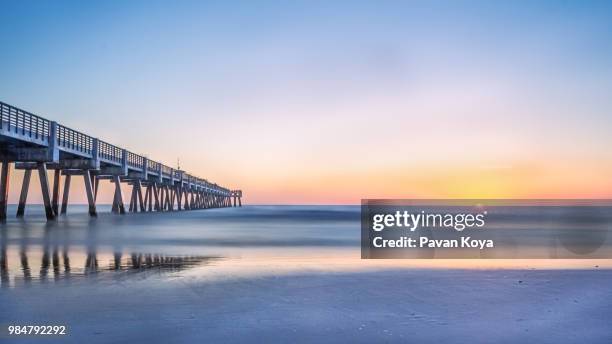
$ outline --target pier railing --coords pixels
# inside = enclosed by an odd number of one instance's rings
[[[98,140],[98,157],[101,159],[114,164],[121,165],[123,162],[123,149],[114,145],[108,143],[104,141]]]
[[[66,151],[79,155],[83,155],[87,157],[93,157],[92,151],[93,143],[94,138],[75,130],[69,128],[62,125],[57,125],[57,140],[59,148]]]
[[[126,154],[127,162],[127,166],[134,169],[139,170],[144,170],[145,159],[144,157],[134,153],[127,151]]]
[[[138,171],[145,171],[145,166],[148,173],[173,180],[187,179],[188,175],[161,163],[154,161],[114,145],[78,131],[5,103],[0,101],[0,132],[21,140],[44,146],[49,146],[50,135],[55,131],[50,128],[55,125],[57,148],[62,151],[90,159],[98,159],[106,163],[119,166],[125,165],[130,169]],[[215,188],[219,191],[227,191],[215,184],[207,183],[211,188]],[[205,182],[201,178],[189,177],[194,181]]]
[[[38,142],[42,144],[48,143],[50,121],[41,117],[2,102],[0,102],[0,128],[3,132],[13,134],[12,136],[16,136],[23,137],[25,140],[33,142]]]

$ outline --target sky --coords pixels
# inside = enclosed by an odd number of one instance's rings
[[[247,204],[357,204],[364,198],[612,198],[612,3],[603,1],[124,1],[87,2],[3,1],[3,18],[0,22],[0,100],[174,167],[179,161],[182,169],[232,189],[242,189]],[[16,202],[21,182],[21,171],[13,171],[9,201]],[[81,203],[86,200],[81,184],[75,182],[70,201]],[[104,181],[100,202],[110,203],[112,186]],[[36,182],[32,182],[30,201],[41,200]]]

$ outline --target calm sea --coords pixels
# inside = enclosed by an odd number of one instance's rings
[[[24,220],[11,216],[0,228],[1,285],[10,288],[43,283],[69,283],[89,278],[129,278],[151,274],[173,277],[192,274],[215,277],[249,274],[279,273],[308,270],[348,270],[361,269],[439,267],[498,268],[502,267],[523,268],[543,266],[561,268],[611,264],[607,261],[573,261],[473,260],[469,261],[447,260],[360,260],[360,206],[259,206],[160,213],[111,214],[108,206],[98,206],[98,218],[89,218],[86,206],[70,206],[67,216],[61,216],[56,221],[46,222],[42,206],[28,206]],[[9,206],[10,215],[15,213],[15,206]]]
[[[56,221],[46,222],[42,206],[28,206],[24,220],[11,217],[1,227],[0,239],[2,279],[3,286],[18,286],[24,284],[130,272],[179,272],[196,266],[217,265],[223,261],[243,261],[266,257],[307,257],[325,252],[345,253],[349,251],[352,256],[359,255],[359,206],[247,206],[243,207],[160,213],[131,213],[122,216],[111,214],[108,206],[98,206],[98,217],[92,218],[88,215],[86,206],[72,206],[68,208],[68,215],[59,217]],[[16,206],[9,206],[9,212],[14,215]]]

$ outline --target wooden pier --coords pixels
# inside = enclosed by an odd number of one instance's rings
[[[125,183],[131,186],[131,193],[128,211],[133,212],[173,211],[242,206],[242,191],[229,189],[177,169],[172,168],[101,140],[7,104],[0,101],[0,160],[2,164],[0,172],[0,221],[7,218],[8,195],[11,165],[24,170],[24,175],[16,217],[24,216],[31,175],[33,171],[39,175],[41,190],[47,219],[51,220],[61,214],[66,214],[69,191],[73,176],[82,177],[88,202],[90,216],[96,216],[96,200],[100,180],[108,180],[115,185],[112,212],[122,214],[126,213],[120,184]],[[64,179],[61,208],[59,203],[61,175]],[[49,185],[48,171],[53,171],[52,185]]]

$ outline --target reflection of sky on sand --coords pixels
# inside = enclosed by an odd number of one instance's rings
[[[88,277],[110,281],[138,276],[182,276],[191,278],[222,279],[289,274],[374,271],[384,269],[593,269],[612,268],[612,259],[585,260],[466,259],[462,260],[438,259],[390,259],[360,260],[359,235],[359,207],[247,207],[242,209],[213,210],[164,214],[116,216],[102,213],[97,219],[89,219],[86,214],[76,212],[53,223],[46,223],[41,213],[32,208],[33,214],[24,220],[10,219],[0,227],[0,281],[3,287],[18,287],[33,283],[72,283]]]
[[[208,280],[251,278],[275,275],[285,275],[311,273],[369,272],[382,270],[409,269],[603,269],[612,268],[612,259],[589,260],[585,259],[566,260],[538,259],[534,260],[520,259],[481,259],[388,259],[362,260],[357,249],[319,249],[315,248],[283,249],[248,249],[239,254],[225,257],[118,252],[106,251],[103,247],[90,251],[82,247],[75,247],[68,251],[64,248],[45,249],[41,247],[28,247],[26,251],[21,247],[11,246],[2,251],[0,282],[1,287],[22,287],[30,284],[67,283],[77,282],[85,278],[117,282],[136,277],[164,276],[171,277],[184,277]]]
[[[360,251],[352,249],[315,249],[301,248],[290,250],[279,249],[269,250],[251,250],[243,252],[242,256],[220,260],[209,266],[195,268],[184,272],[184,276],[200,276],[206,278],[234,278],[285,274],[318,273],[367,272],[385,269],[393,270],[398,269],[601,269],[607,269],[612,268],[612,259],[443,259],[380,259],[364,260],[360,258]]]

